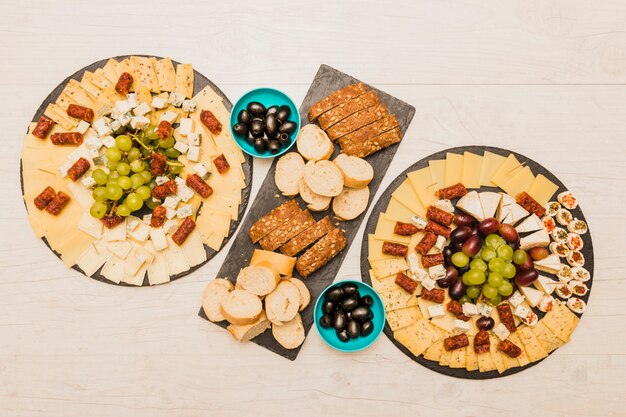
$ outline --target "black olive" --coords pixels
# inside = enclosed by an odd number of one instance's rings
[[[325,314],[329,314],[333,312],[335,308],[335,304],[331,301],[327,300],[325,300],[322,305],[322,310]]]
[[[346,317],[345,313],[341,310],[340,310],[333,312],[333,318],[332,322],[334,327],[337,331],[339,331],[343,330],[346,326]]]
[[[351,339],[355,339],[358,337],[361,330],[361,327],[358,322],[354,320],[350,320],[348,323],[347,328],[346,330],[348,335]]]
[[[338,331],[337,334],[338,339],[343,342],[348,342],[350,339],[346,331],[344,330],[342,331]]]
[[[265,122],[265,130],[268,136],[272,136],[273,135],[277,132],[278,126],[277,121],[275,115],[270,115],[266,117]]]
[[[361,305],[369,307],[373,305],[374,300],[373,299],[370,295],[365,295],[360,299],[360,303]]]
[[[276,136],[278,141],[281,146],[288,146],[291,142],[291,137],[286,133],[280,133]]]
[[[348,297],[343,299],[341,303],[341,308],[345,311],[349,311],[354,310],[357,306],[358,308],[358,301],[356,297],[352,296],[353,297]]]
[[[255,102],[250,102],[247,106],[247,110],[251,113],[256,116],[261,116],[265,114],[266,113],[266,109],[264,105],[258,102],[254,101]]]
[[[291,113],[289,106],[285,105],[281,105],[283,106],[280,106],[276,113],[276,118],[282,122],[286,122],[289,117]]]
[[[351,311],[347,311],[346,314],[346,318],[347,320],[351,320],[352,318],[352,313]]]
[[[247,125],[240,123],[238,123],[233,126],[233,130],[235,134],[239,136],[244,137],[248,134],[249,129]]]
[[[264,153],[266,150],[266,145],[265,141],[261,138],[256,138],[254,142],[254,148],[257,153]]]
[[[372,321],[367,320],[369,321],[366,321],[362,322],[361,326],[360,335],[363,336],[367,336],[373,332],[374,328]]]
[[[256,138],[249,132],[247,136],[245,138],[246,142],[250,144],[250,145],[254,145],[255,141]]]
[[[278,129],[278,131],[282,133],[286,133],[290,134],[294,132],[296,129],[297,125],[295,122],[287,121],[286,120]]]
[[[270,153],[275,154],[279,152],[280,150],[280,145],[278,141],[274,140],[270,140],[268,143],[267,147],[270,152]]]
[[[348,296],[352,296],[357,294],[358,292],[358,287],[356,284],[348,282],[348,283],[341,284],[341,288],[343,289],[345,295]]]
[[[327,299],[331,301],[340,301],[344,296],[344,292],[342,288],[340,287],[335,287],[328,291],[328,292],[326,296]]]
[[[250,127],[250,131],[254,137],[260,137],[263,135],[264,131],[264,123],[259,120],[255,120],[251,123]]]
[[[332,318],[329,314],[325,314],[321,317],[320,321],[320,325],[324,328],[328,328],[332,327]]]
[[[243,109],[239,112],[239,113],[237,118],[238,122],[243,124],[248,125],[251,123],[252,118],[250,114],[247,110]]]
[[[275,115],[279,108],[277,105],[273,105],[268,108],[265,114],[266,117],[270,115]]]
[[[352,316],[354,319],[361,320],[367,320],[371,313],[371,310],[367,307],[363,306],[360,306],[352,310]]]

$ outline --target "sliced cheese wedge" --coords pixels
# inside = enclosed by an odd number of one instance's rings
[[[529,215],[530,213],[518,204],[514,204],[508,207],[509,213],[503,221],[503,223],[514,225]]]
[[[553,274],[557,274],[560,271],[562,264],[561,264],[559,256],[555,254],[552,254],[542,260],[534,262],[534,266],[537,270]]]
[[[516,225],[516,229],[519,233],[523,233],[537,231],[543,229],[543,223],[539,217],[533,214],[528,217],[517,226]]]
[[[536,307],[542,298],[544,293],[540,291],[529,286],[519,286],[520,290],[527,300],[532,307]]]
[[[504,221],[509,214],[511,208],[516,202],[514,198],[509,195],[505,193],[501,192],[500,194],[501,198],[496,214],[497,214],[497,218],[500,222],[504,222]]]
[[[487,218],[495,217],[497,211],[500,204],[501,198],[501,194],[494,192],[483,192],[479,194],[480,201],[482,208],[484,217]]]
[[[547,246],[550,242],[550,237],[545,230],[540,230],[520,239],[520,248],[526,250],[536,247],[542,247]]]
[[[457,208],[474,217],[481,222],[485,218],[479,196],[476,191],[471,191],[460,199],[457,204]]]
[[[535,287],[540,290],[549,295],[553,293],[556,288],[558,281],[542,275],[539,275],[537,279],[534,283]]]

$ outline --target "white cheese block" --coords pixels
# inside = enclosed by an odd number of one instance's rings
[[[191,113],[195,111],[197,105],[195,100],[191,99],[184,99],[182,103],[182,107],[183,111]]]
[[[121,115],[131,111],[132,109],[131,103],[128,102],[128,100],[117,100],[114,106],[114,110],[112,113],[112,117],[116,118],[115,115]]]
[[[533,214],[528,217],[518,225],[514,228],[520,233],[523,233],[537,231],[543,229],[543,223],[537,215]]]
[[[193,130],[193,120],[190,118],[181,118],[179,122],[179,133],[184,136],[188,136]]]
[[[422,286],[428,290],[430,291],[431,290],[435,288],[436,281],[429,277],[425,277],[421,282]]]
[[[148,113],[152,110],[150,106],[150,105],[144,102],[140,104],[140,105],[133,109],[132,113],[136,116],[143,116],[147,113]]]
[[[154,257],[153,261],[147,265],[148,278],[150,285],[155,285],[164,283],[169,281],[169,273],[167,261],[165,256],[158,255]],[[151,242],[149,240],[146,244],[147,249],[154,252],[154,248],[151,246]]]
[[[178,204],[180,200],[178,196],[167,196],[163,202],[162,205],[167,208],[174,209],[175,209]]]
[[[490,317],[493,310],[493,307],[485,303],[478,303],[477,306],[478,312],[481,316]]]
[[[151,213],[149,214],[147,214],[142,217],[142,222],[148,225],[152,224],[151,223],[152,215]]]
[[[491,192],[483,192],[479,194],[480,201],[483,210],[483,214],[485,218],[490,218],[495,217],[498,208],[501,200],[501,196],[499,193]]]
[[[133,246],[127,241],[116,241],[114,242],[110,242],[107,246],[108,250],[116,256],[121,259],[126,259],[131,251]]]
[[[201,144],[201,134],[192,132],[187,135],[188,144],[192,146],[200,146]]]
[[[520,292],[519,291],[515,291],[508,300],[509,303],[515,307],[516,307],[523,303],[524,302],[524,298]]]
[[[549,273],[554,274],[558,274],[562,267],[559,256],[554,254],[552,254],[542,260],[534,262],[534,267],[538,270]]]
[[[103,235],[105,240],[109,242],[116,241],[122,241],[126,240],[126,218],[121,223],[112,228],[105,228]]]
[[[89,172],[86,176],[85,174],[81,179],[81,183],[86,187],[89,188],[95,185],[95,181]]]
[[[519,205],[514,203],[509,209],[509,213],[503,221],[503,223],[514,225],[524,218],[529,215],[529,212]]]
[[[182,206],[177,209],[176,215],[177,217],[182,219],[193,215],[194,209],[192,205],[180,205]]]
[[[530,312],[530,310],[523,305],[520,305],[516,307],[513,313],[516,316],[520,318],[526,318]]]
[[[168,248],[162,252],[165,254],[169,272],[172,275],[176,275],[189,270],[189,265],[185,255],[181,248],[174,242],[172,241],[170,236],[167,236],[168,242]]]
[[[168,242],[163,228],[151,228],[150,233],[150,239],[152,242],[153,246],[156,251],[160,251],[166,249],[168,246]]]
[[[120,122],[121,126],[126,126],[130,123],[132,119],[132,115],[129,113],[127,113],[123,115],[117,120]]]
[[[201,177],[206,180],[210,174],[210,173],[207,167],[202,163],[197,163],[193,168],[196,173]]]
[[[544,293],[533,288],[529,286],[519,286],[520,290],[526,298],[528,302],[532,307],[536,307],[539,303],[543,297]]]
[[[166,107],[167,105],[167,101],[165,98],[156,96],[152,98],[152,107],[156,109],[162,109]]]
[[[142,222],[137,226],[137,228],[136,229],[129,233],[130,237],[140,242],[145,242],[149,235],[151,228],[151,227]]]
[[[174,233],[177,229],[178,227],[178,223],[176,220],[171,219],[167,220],[166,220],[163,226],[163,229],[166,234],[170,234]],[[175,216],[175,212],[174,210],[174,214]]]
[[[90,124],[87,122],[83,120],[81,120],[78,124],[76,128],[76,131],[84,135],[89,128]]]
[[[498,325],[494,327],[493,331],[498,338],[502,341],[506,340],[510,334],[510,333],[504,324],[500,323]]]
[[[546,231],[542,229],[520,239],[520,248],[526,250],[536,247],[543,247],[547,246],[550,242],[550,237]]]
[[[548,295],[552,294],[556,287],[557,281],[548,277],[542,276],[544,275],[539,275],[537,279],[533,283],[536,288],[542,291]]]
[[[131,119],[130,123],[132,128],[135,129],[140,129],[144,127],[150,123],[150,121],[147,117],[143,116],[133,116]]]
[[[469,331],[471,327],[470,323],[462,320],[456,319],[454,321],[454,332],[461,333],[465,333]]]
[[[415,215],[411,217],[411,223],[421,230],[425,228],[428,222],[423,218],[421,216]]]
[[[414,252],[411,252],[407,257],[407,264],[408,262],[410,272],[417,273],[417,272],[420,268],[420,263],[418,255]]]
[[[126,224],[127,232],[135,230],[137,226],[141,223],[141,219],[137,218],[139,217],[133,216],[132,215],[126,217]]]
[[[109,135],[113,132],[112,131],[109,125],[111,119],[110,119],[106,117],[102,117],[94,121],[93,124],[94,129],[95,129],[100,137]]]
[[[509,214],[511,208],[516,202],[514,198],[507,194],[501,191],[500,195],[501,197],[499,205],[496,213],[496,217],[500,222],[504,222],[504,221]]]
[[[88,276],[92,276],[102,265],[110,259],[111,253],[107,251],[98,252],[94,246],[95,245],[90,245],[77,259],[76,263],[79,268]]]
[[[452,213],[453,213],[455,209],[454,206],[450,200],[444,199],[439,199],[441,200],[437,200],[433,205],[435,205],[433,206],[447,212]]]
[[[440,279],[445,277],[446,273],[446,268],[442,265],[436,265],[429,268],[428,269],[429,276],[434,280]]]
[[[145,262],[141,260],[133,254],[131,254],[131,255],[127,257],[124,270],[125,275],[129,275],[132,276],[136,274],[144,263]]]
[[[438,237],[437,235],[437,239],[435,244],[434,247],[438,252],[442,252],[444,247],[445,247],[446,242],[446,238],[443,236],[439,235]]]
[[[177,211],[173,209],[169,208],[166,208],[166,215],[167,219],[171,220],[172,219],[175,217],[176,217]]]
[[[125,261],[113,255],[104,265],[101,271],[102,275],[109,280],[115,283],[120,283],[124,275]]]
[[[183,102],[185,99],[185,95],[180,93],[175,92],[171,92],[167,101],[175,107],[181,107]]]
[[[127,98],[126,100],[128,104],[131,108],[137,107],[139,104],[136,93],[129,93],[128,95],[127,93]]]
[[[201,236],[197,229],[194,229],[188,236],[184,243],[181,246],[190,267],[196,266],[206,261],[206,251],[205,251]]]
[[[176,141],[175,146],[174,144],[174,149],[178,150],[179,152],[183,154],[187,152],[189,150],[189,146],[183,142],[181,141]]]
[[[159,119],[159,122],[164,121],[166,121],[170,123],[170,124],[174,123],[179,114],[170,110],[168,110],[162,114],[161,115]]]
[[[428,312],[431,318],[444,316],[445,314],[444,306],[440,304],[435,304],[437,305],[432,305],[428,306]]]
[[[189,146],[189,148],[187,152],[187,159],[194,162],[199,162],[200,158],[200,147],[198,146]]]
[[[78,225],[79,230],[80,230],[97,239],[101,237],[103,228],[103,224],[100,220],[96,219],[87,212],[82,215]]]
[[[67,184],[68,189],[81,207],[88,209],[93,205],[94,201],[91,190],[87,188],[80,183],[71,182]]]
[[[166,176],[157,176],[155,179],[155,183],[156,181],[157,185],[161,185],[169,181],[169,178]]]
[[[190,188],[185,185],[178,187],[178,190],[176,195],[180,198],[182,202],[188,202],[194,195],[194,191]]]
[[[476,191],[471,191],[461,198],[457,203],[457,208],[472,216],[481,222],[485,218],[478,194]]]
[[[469,302],[467,302],[462,305],[463,313],[463,314],[467,316],[471,316],[478,315],[479,311],[477,305]]]

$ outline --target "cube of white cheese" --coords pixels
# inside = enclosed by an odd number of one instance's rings
[[[189,148],[189,146],[183,142],[181,141],[176,141],[175,146],[174,144],[174,149],[178,150],[179,152],[183,154],[187,152]]]
[[[167,105],[167,100],[165,99],[166,98],[154,96],[152,100],[152,107],[156,109],[162,109],[166,107]]]
[[[194,162],[199,162],[200,158],[200,147],[196,146],[189,146],[189,148],[187,151],[187,159]]]
[[[120,115],[121,115],[128,112],[132,110],[132,107],[128,101],[129,100],[118,100],[115,104],[114,106],[114,110]],[[113,111],[112,114],[114,113]]]
[[[510,334],[509,330],[508,330],[504,324],[500,323],[498,325],[494,327],[493,331],[498,338],[502,341],[506,340]]]
[[[487,317],[489,317],[493,311],[493,307],[485,303],[478,303],[477,306],[478,311],[480,315]]]
[[[156,181],[157,185],[161,185],[169,181],[169,178],[166,176],[157,176],[155,179],[155,183]]]
[[[552,294],[555,290],[557,281],[545,276],[541,275],[539,275],[537,279],[534,282],[535,287],[548,295]]]
[[[410,272],[416,272],[420,269],[420,265],[419,258],[417,254],[413,252],[411,252],[407,257],[407,261],[409,268]]]
[[[193,120],[190,118],[181,118],[179,122],[179,133],[184,136],[187,136],[192,132],[193,128]]]
[[[515,307],[519,306],[524,300],[524,297],[520,293],[519,291],[515,291],[507,301]]]
[[[462,305],[463,314],[467,316],[471,316],[478,315],[478,309],[477,305],[469,302],[467,302]]]
[[[79,222],[78,226],[79,230],[80,230],[97,239],[101,237],[103,228],[103,225],[101,221],[93,217],[88,213],[83,213]]]
[[[436,265],[429,268],[428,271],[430,277],[435,280],[439,279],[444,278],[446,274],[446,270],[443,265]]]
[[[125,114],[121,116],[118,120],[120,122],[121,126],[126,126],[132,121],[132,117],[130,113],[125,113]]]
[[[530,312],[530,310],[523,305],[520,305],[516,307],[514,311],[514,315],[521,318],[526,318]]]
[[[142,116],[151,111],[151,106],[144,102],[140,104],[140,105],[133,109],[133,114],[136,116]]]
[[[187,202],[194,197],[194,191],[186,185],[181,185],[183,186],[178,186],[178,190],[176,195],[184,202]]]
[[[87,122],[83,120],[81,120],[78,124],[76,128],[76,131],[82,134],[86,134],[85,133],[89,128],[90,124]]]
[[[67,171],[70,169],[73,164],[73,162],[71,161],[66,161],[66,162],[62,164],[59,168],[59,172],[62,177],[64,177],[67,175]]]
[[[209,178],[210,173],[207,167],[202,163],[197,163],[193,168],[196,173],[205,180]]]
[[[201,142],[201,135],[198,133],[192,132],[187,135],[187,140],[189,145],[196,146],[200,146]]]
[[[105,230],[104,235],[105,240],[109,242],[116,241],[126,241],[126,220],[124,219],[121,223],[117,225],[112,228]]]
[[[185,95],[175,92],[171,92],[169,95],[168,102],[174,106],[175,107],[180,107],[185,99]]]
[[[110,127],[113,132],[117,131],[118,130],[122,127],[122,124],[120,120],[119,119],[115,119],[110,123]]]
[[[453,213],[455,208],[454,207],[450,200],[446,199],[439,199],[441,200],[437,200],[434,204],[434,207],[438,208],[444,211],[451,213]]]
[[[183,111],[188,112],[194,112],[196,109],[196,101],[191,99],[184,99],[182,103],[182,107]]]
[[[175,209],[179,202],[180,201],[179,197],[175,196],[167,196],[163,202],[162,205],[167,208]]]
[[[143,224],[144,223],[150,226],[151,222],[152,214],[147,214],[142,217]]]
[[[137,228],[128,234],[134,239],[140,242],[143,242],[148,238],[151,227],[142,222],[137,226]]]
[[[428,277],[425,277],[421,282],[422,286],[428,290],[430,291],[431,290],[435,288],[435,284],[436,284],[435,280],[432,279]]]
[[[443,236],[439,235],[438,237],[437,235],[437,239],[435,244],[434,247],[437,251],[442,252],[444,247],[445,247],[446,242],[446,238]]]
[[[182,219],[190,216],[193,215],[193,206],[191,205],[183,205],[177,209],[177,217]]]
[[[126,224],[127,222],[127,232],[135,230],[137,227],[141,222],[141,221],[138,217],[134,216],[129,216],[125,219],[127,219]]]
[[[464,320],[455,319],[454,324],[454,331],[456,332],[465,333],[469,331],[471,327],[469,322],[463,321]]]
[[[103,146],[103,142],[102,141],[97,135],[93,134],[89,134],[85,139],[85,146],[90,149],[93,149],[98,150]]]
[[[98,135],[102,137],[103,136],[109,135],[113,132],[112,131],[109,125],[111,119],[110,119],[106,117],[101,117],[93,122],[93,126],[96,131],[97,131]]]
[[[438,304],[434,305],[428,306],[428,312],[431,317],[440,317],[445,315],[444,305]]]
[[[415,215],[411,217],[411,223],[413,223],[417,228],[421,230],[425,228],[428,222],[424,219],[421,217],[417,215]]]
[[[168,110],[162,114],[161,115],[159,119],[159,122],[164,121],[166,121],[173,125],[174,121],[178,118],[178,113],[171,111],[172,110]]]
[[[130,123],[132,128],[135,129],[140,129],[144,127],[149,124],[150,120],[147,117],[143,116],[133,116]]]
[[[160,251],[168,247],[168,242],[163,228],[152,228],[150,232],[150,239],[152,242],[155,250]]]
[[[132,108],[137,107],[139,104],[136,93],[129,93],[128,95],[127,93],[127,98],[126,100],[128,105]]]
[[[166,208],[166,215],[167,219],[172,219],[176,216],[177,212],[177,211],[171,208]]]
[[[81,183],[86,187],[89,188],[95,185],[95,181],[91,175],[89,173],[88,175],[84,175],[81,179]]]
[[[178,222],[177,221],[172,219],[167,219],[169,220],[166,220],[163,226],[163,229],[165,233],[169,233],[169,234],[173,233],[177,230],[178,226]]]

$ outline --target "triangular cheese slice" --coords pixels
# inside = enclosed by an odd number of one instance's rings
[[[526,250],[536,247],[542,247],[547,246],[550,242],[550,237],[545,230],[540,230],[520,239],[520,248]]]
[[[529,215],[529,212],[519,205],[514,203],[511,207],[510,205],[509,213],[503,222],[507,224],[515,225],[518,222],[524,218]]]
[[[538,289],[549,295],[553,293],[556,288],[557,281],[545,276],[539,275],[537,279],[533,284]]]
[[[540,218],[537,215],[533,214],[527,218],[516,227],[517,233],[522,233],[531,232],[543,229],[543,224]]]
[[[477,220],[481,221],[485,218],[483,212],[482,206],[480,202],[480,199],[476,191],[472,191],[467,194],[460,199],[457,204],[457,208],[476,218]]]
[[[501,200],[501,195],[497,193],[493,192],[481,192],[479,196],[483,211],[484,218],[488,218],[495,217],[497,211]]]
[[[534,267],[538,270],[552,274],[556,274],[560,271],[562,264],[561,264],[559,256],[554,254],[552,254],[542,260],[536,261],[534,263]]]
[[[528,286],[519,286],[519,288],[523,295],[524,295],[528,302],[532,307],[536,307],[540,301],[543,296],[543,292]]]
[[[509,214],[511,208],[516,202],[514,198],[509,195],[505,193],[500,193],[501,197],[497,212],[497,218],[500,222],[504,222],[504,221]]]

